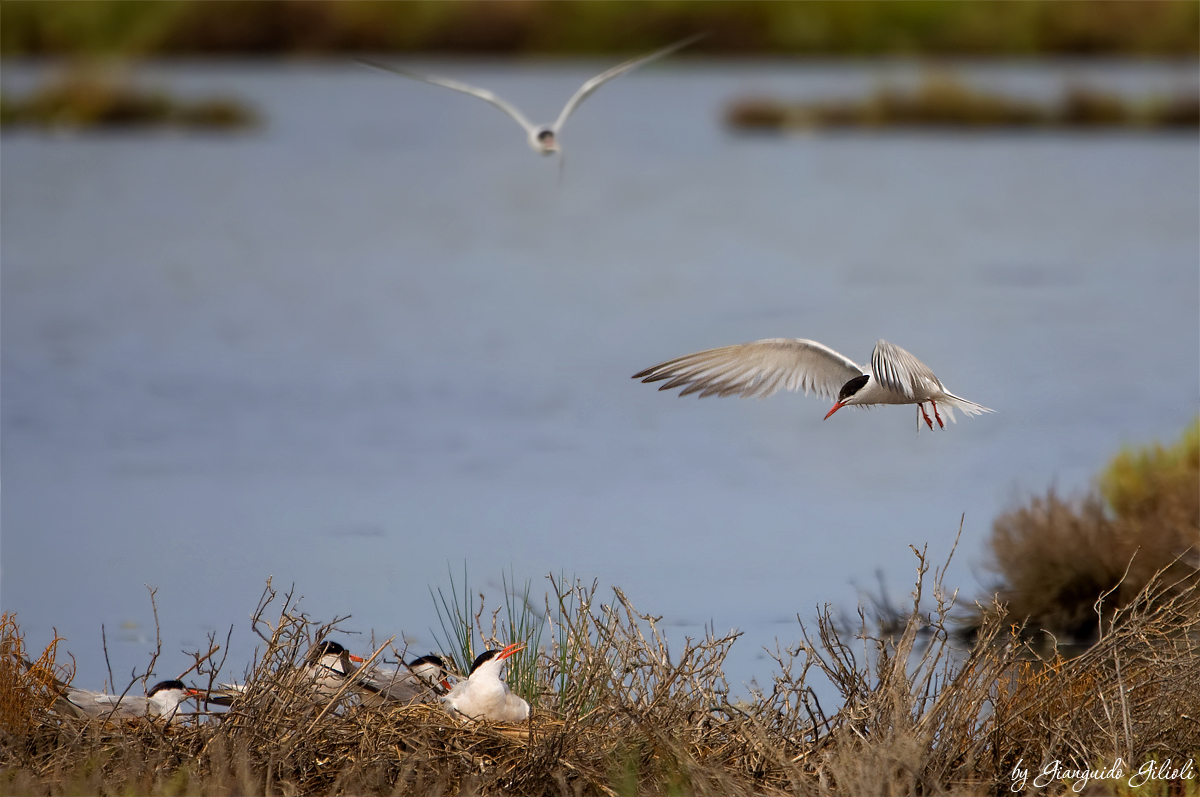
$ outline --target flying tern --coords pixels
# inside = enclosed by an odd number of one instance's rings
[[[447,712],[454,716],[467,719],[484,719],[501,722],[519,722],[528,718],[531,708],[525,700],[514,694],[500,676],[506,659],[524,649],[524,645],[513,643],[500,650],[488,650],[481,654],[474,662],[468,679],[460,682],[441,699]]]
[[[605,83],[645,64],[670,54],[698,40],[704,34],[698,34],[646,55],[626,61],[603,72],[584,83],[568,101],[552,125],[534,125],[515,106],[488,90],[447,78],[434,76],[366,60],[360,62],[368,66],[402,76],[451,89],[477,97],[495,106],[513,118],[526,132],[529,145],[535,152],[543,155],[562,154],[558,135],[567,120],[583,101]]]
[[[803,339],[766,339],[754,342],[703,351],[670,360],[637,373],[632,377],[648,383],[667,380],[660,390],[682,387],[681,396],[696,393],[701,397],[739,395],[743,397],[767,397],[781,388],[793,391],[813,392],[836,401],[825,419],[846,405],[865,406],[883,404],[918,404],[918,430],[922,417],[932,431],[933,425],[924,405],[930,403],[939,427],[945,428],[938,405],[942,405],[952,422],[955,407],[969,416],[993,411],[949,392],[932,371],[909,352],[883,340],[877,341],[869,365],[861,367],[823,344]]]

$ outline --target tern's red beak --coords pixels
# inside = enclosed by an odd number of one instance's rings
[[[524,644],[512,643],[504,648],[496,657],[496,660],[503,660],[526,648]]]
[[[350,660],[355,663],[361,663],[366,660],[362,657],[351,654],[347,654]]]
[[[845,406],[845,402],[838,401],[840,402],[836,402],[824,418],[827,419],[831,416],[838,410],[844,406]]]

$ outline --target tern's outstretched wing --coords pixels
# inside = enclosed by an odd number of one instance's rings
[[[622,63],[590,79],[582,85],[566,104],[551,129],[557,134],[570,116],[581,103],[597,89],[605,83],[625,73],[641,66],[649,62],[666,56],[702,38],[706,34],[697,34],[667,47],[646,55]]]
[[[517,108],[490,91],[457,81],[451,79],[427,75],[371,61],[360,59],[360,64],[401,76],[448,88],[477,97],[491,104],[505,112],[519,123],[528,134],[534,134],[538,129],[528,121]]]
[[[942,384],[930,369],[909,352],[882,339],[877,342],[872,354],[871,361],[872,373],[881,386],[910,398],[918,394],[926,394],[931,387],[944,391]]]
[[[665,390],[683,386],[680,396],[698,392],[701,398],[713,395],[726,396],[738,394],[744,397],[767,397],[782,388],[793,391],[803,390],[807,394],[810,390],[830,399],[836,398],[842,386],[851,379],[863,375],[863,371],[852,361],[820,343],[803,339],[767,339],[755,342],[704,351],[665,362],[634,375],[646,382],[669,380],[658,389]]]

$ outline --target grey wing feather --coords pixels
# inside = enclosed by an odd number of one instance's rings
[[[405,670],[389,670],[379,669],[366,674],[363,679],[363,685],[369,691],[377,694],[387,700],[407,703],[422,697],[425,693],[430,691],[421,680]]]
[[[783,388],[792,391],[814,392],[828,398],[835,398],[845,382],[864,373],[854,362],[820,343],[802,339],[766,339],[754,342],[704,351],[668,361],[633,375],[645,382],[666,381],[660,391],[682,386],[681,396],[697,392],[700,397],[735,395],[764,398]]]
[[[236,700],[244,696],[247,691],[246,686],[242,684],[223,684],[218,688],[209,691],[204,699],[205,702],[217,705],[227,706],[231,705]]]
[[[514,118],[529,134],[537,130],[517,108],[488,90],[450,79],[425,74],[366,60],[359,60],[361,64],[394,74],[454,90],[477,97],[493,105]]]
[[[145,716],[147,712],[148,701],[146,697],[128,695],[124,696],[90,692],[83,690],[70,689],[62,700],[73,708],[77,716],[88,718],[105,717],[111,715],[118,718]]]
[[[637,68],[649,62],[666,56],[702,38],[706,34],[697,34],[655,52],[629,60],[607,70],[585,82],[566,104],[551,129],[557,134],[570,116],[581,103],[597,89],[605,83],[627,72]]]
[[[944,391],[943,386],[931,370],[913,355],[900,347],[880,339],[872,352],[871,365],[872,373],[881,386],[900,393],[911,398],[916,394],[917,388],[923,387],[922,383],[931,384]]]

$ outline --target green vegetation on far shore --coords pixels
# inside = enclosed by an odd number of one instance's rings
[[[1192,0],[866,0],[812,0],[805,2],[767,0],[713,0],[704,3],[679,0],[406,0],[382,3],[372,0],[163,0],[157,3],[134,0],[6,0],[0,4],[0,53],[3,57],[61,55],[168,56],[172,55],[317,54],[372,52],[569,55],[624,53],[648,50],[697,32],[708,33],[688,54],[833,57],[904,56],[1077,56],[1194,57],[1200,54],[1200,4]]]

